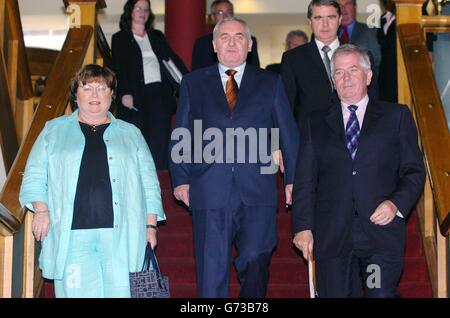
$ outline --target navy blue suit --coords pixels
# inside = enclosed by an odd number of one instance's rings
[[[185,76],[181,85],[180,100],[176,117],[176,128],[185,127],[193,134],[194,120],[202,120],[202,133],[209,128],[218,128],[224,137],[224,151],[220,155],[224,161],[228,158],[231,163],[185,163],[175,164],[172,159],[169,166],[174,187],[184,184],[190,184],[190,207],[193,211],[193,218],[197,273],[197,292],[200,297],[228,297],[229,268],[231,257],[231,244],[235,244],[238,250],[238,255],[234,261],[241,284],[241,297],[265,297],[268,278],[268,266],[271,254],[276,244],[276,219],[277,197],[276,174],[261,174],[261,167],[269,165],[261,162],[259,156],[257,162],[249,163],[250,148],[248,140],[244,143],[236,143],[233,154],[226,156],[225,137],[227,128],[261,129],[279,128],[280,147],[283,152],[286,171],[285,177],[287,185],[293,182],[296,157],[298,148],[298,132],[280,76],[251,65],[247,63],[239,90],[238,100],[232,114],[229,109],[217,65],[195,71]],[[257,137],[259,144],[267,148],[266,154],[270,154],[270,145],[266,139]],[[238,152],[245,153],[246,163],[236,163]],[[171,141],[172,150],[178,141]]]
[[[402,270],[405,241],[405,219],[396,216],[392,222],[384,226],[375,225],[369,219],[379,204],[386,200],[392,201],[406,218],[424,189],[425,173],[422,156],[417,143],[417,131],[411,114],[407,106],[370,100],[364,118],[356,156],[353,161],[346,146],[346,139],[341,107],[339,103],[334,104],[329,110],[311,113],[302,132],[302,146],[297,163],[293,202],[293,230],[294,234],[304,230],[312,230],[314,239],[313,253],[316,260],[317,282],[319,297],[347,297],[358,296],[359,287],[354,276],[360,274],[353,270],[352,256],[356,256],[370,263],[381,264],[381,289],[366,290],[366,296],[383,297],[395,296],[395,288]]]

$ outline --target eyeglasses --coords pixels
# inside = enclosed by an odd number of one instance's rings
[[[148,8],[144,8],[137,6],[135,6],[134,9],[135,10],[138,12],[143,12],[147,13],[151,10]]]
[[[233,14],[233,10],[229,10],[231,9],[227,10],[222,10],[212,11],[213,15],[221,15],[232,16]]]
[[[91,85],[85,84],[87,85],[80,85],[79,87],[83,93],[88,94],[93,94],[94,92],[94,91],[99,95],[104,95],[108,93],[109,93],[110,89],[109,87],[103,84],[100,84],[97,86],[96,87]]]

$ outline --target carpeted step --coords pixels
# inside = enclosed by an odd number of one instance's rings
[[[294,284],[307,283],[307,269],[303,262],[299,259],[294,260],[292,259],[287,259],[277,258],[271,260],[269,284],[287,284],[291,283]],[[191,258],[167,258],[169,257],[161,258],[158,253],[158,257],[161,270],[163,274],[169,276],[170,282],[176,284],[195,283],[195,261]],[[238,282],[236,273],[234,267],[230,266],[230,281],[234,283]]]

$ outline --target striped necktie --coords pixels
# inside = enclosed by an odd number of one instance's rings
[[[238,96],[238,86],[236,80],[235,81],[234,76],[237,72],[236,70],[230,69],[225,72],[228,76],[228,78],[226,84],[226,96],[227,102],[231,112],[233,112],[233,110],[236,104]]]
[[[329,51],[331,51],[331,49],[329,46],[325,45],[322,49],[322,50],[324,53],[323,61],[326,69],[329,81],[331,86],[331,90],[333,90],[333,85],[331,75],[330,60],[328,54]]]
[[[360,127],[358,119],[356,113],[357,108],[358,110],[358,106],[353,105],[349,105],[348,108],[350,112],[351,113],[348,121],[346,127],[346,131],[347,147],[353,160],[355,159],[357,149],[359,142],[360,131]]]

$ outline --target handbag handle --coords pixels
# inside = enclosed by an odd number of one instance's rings
[[[152,267],[154,271],[155,269],[156,274],[161,277],[162,277],[160,270],[159,265],[157,261],[155,253],[150,244],[148,243],[146,247],[145,255],[144,260],[142,271],[149,271],[150,269],[150,264]]]

